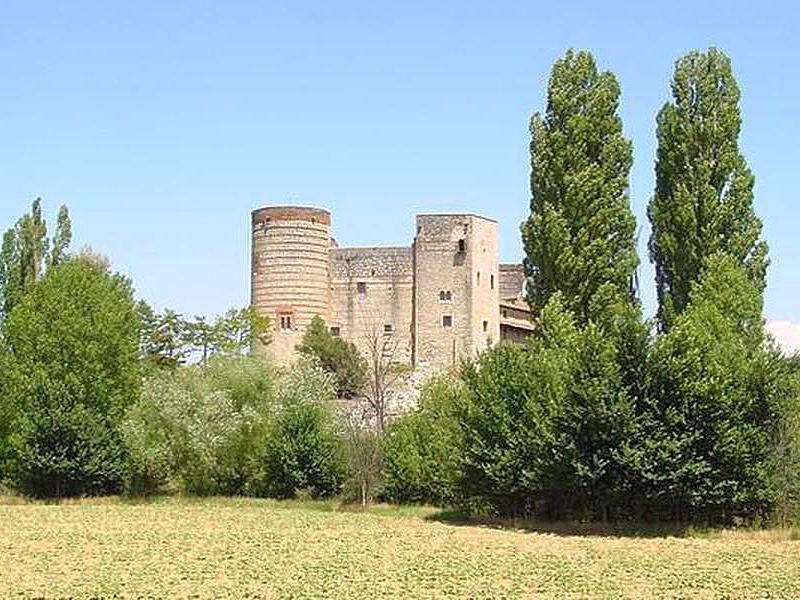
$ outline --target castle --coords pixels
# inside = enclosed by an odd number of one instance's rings
[[[280,366],[290,364],[296,357],[296,349],[310,321],[318,315],[324,319],[332,334],[354,342],[365,356],[375,352],[391,353],[391,360],[433,371],[455,365],[501,339],[522,340],[533,329],[527,304],[522,299],[524,276],[521,265],[498,264],[498,229],[496,221],[472,214],[425,214],[416,216],[416,234],[410,247],[339,247],[331,235],[331,218],[328,210],[296,206],[269,206],[252,211],[251,303],[260,314],[269,318],[273,329],[271,343],[264,348]]]

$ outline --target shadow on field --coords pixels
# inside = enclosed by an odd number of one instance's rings
[[[490,517],[477,517],[457,509],[443,509],[423,517],[428,521],[458,526],[481,527],[520,532],[546,534],[568,537],[573,536],[580,536],[648,538],[677,537],[685,538],[701,536],[715,530],[712,528],[703,528],[693,525],[666,523],[621,522],[613,523],[557,521],[538,520],[530,518],[518,519]]]

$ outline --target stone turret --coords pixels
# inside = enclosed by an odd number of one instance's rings
[[[323,209],[294,206],[269,206],[252,211],[252,238],[251,303],[261,315],[270,318],[272,330],[272,342],[267,348],[277,365],[289,365],[296,356],[295,346],[299,343],[310,321],[317,315],[328,321],[330,309],[329,254],[331,244],[330,213]]]

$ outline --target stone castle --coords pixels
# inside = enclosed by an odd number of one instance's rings
[[[496,221],[472,214],[425,214],[416,216],[416,234],[410,247],[339,247],[331,235],[331,214],[324,209],[295,206],[269,206],[252,211],[251,303],[261,314],[271,319],[272,341],[265,349],[279,365],[289,364],[297,357],[296,349],[310,321],[318,315],[324,319],[332,334],[354,342],[366,357],[378,347],[384,353],[391,347],[392,360],[432,371],[455,365],[501,339],[521,340],[532,330],[529,310],[522,297],[524,276],[521,264],[498,264],[498,229]]]

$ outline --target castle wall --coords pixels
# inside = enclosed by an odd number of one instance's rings
[[[296,357],[295,348],[313,317],[319,315],[327,321],[329,317],[330,297],[329,274],[330,214],[325,210],[301,207],[277,207],[260,208],[252,213],[252,262],[251,302],[262,315],[271,319],[272,339],[268,351],[278,365],[289,365]]]
[[[501,316],[501,298],[518,296],[524,277],[521,265],[498,265],[498,229],[495,221],[474,215],[419,215],[416,220],[417,232],[412,247],[339,248],[331,237],[330,216],[326,210],[292,206],[260,208],[252,213],[252,305],[272,322],[272,341],[266,349],[255,347],[255,351],[268,351],[278,365],[290,365],[297,357],[296,348],[313,316],[320,315],[335,334],[354,343],[368,360],[376,348],[393,361],[413,364],[421,374],[457,365],[501,339],[501,325],[505,337],[525,336],[530,322]]]
[[[470,217],[470,237],[472,244],[468,246],[473,284],[471,310],[471,344],[465,349],[468,355],[473,355],[488,348],[491,343],[500,342],[499,288],[500,284],[498,265],[498,227],[495,221],[479,217]]]
[[[339,328],[339,335],[354,343],[369,361],[371,355],[371,348],[376,342],[387,352],[393,352],[394,360],[405,363],[412,362],[412,319],[413,265],[411,247],[381,247],[377,248],[331,248],[330,255],[331,308],[329,326]]]
[[[515,299],[524,297],[523,287],[525,280],[524,267],[520,264],[499,264],[500,290],[500,299]]]
[[[499,340],[497,252],[497,226],[494,221],[471,215],[419,215],[416,222],[417,230],[414,246],[414,327],[414,353],[417,364],[434,368],[456,366],[461,360],[486,347],[488,339]]]

